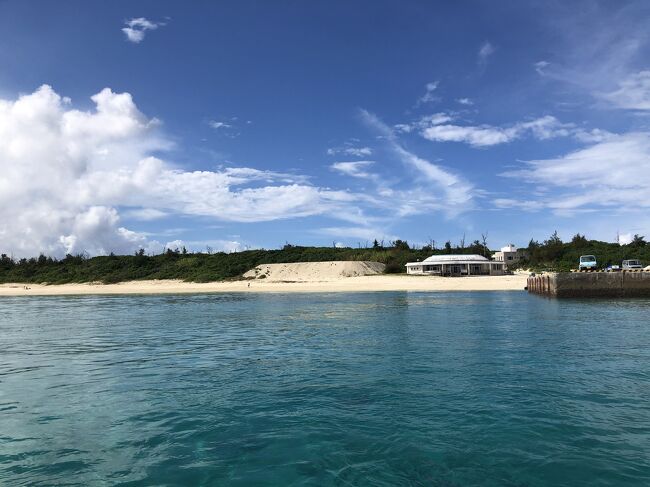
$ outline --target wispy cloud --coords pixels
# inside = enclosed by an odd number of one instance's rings
[[[444,207],[449,214],[463,211],[471,206],[474,190],[472,185],[459,176],[435,164],[428,161],[405,149],[399,142],[393,130],[375,115],[365,110],[360,110],[361,117],[365,123],[379,132],[387,144],[389,148],[405,166],[416,171],[421,179],[429,185],[433,184],[438,192],[437,198],[439,207]],[[428,189],[431,195],[432,189]]]
[[[327,154],[332,156],[339,155],[344,155],[358,157],[367,157],[372,155],[373,150],[369,147],[353,147],[349,141],[344,147],[335,147],[327,149]]]
[[[462,105],[469,106],[474,105],[474,102],[469,98],[460,98],[456,100],[457,102],[458,103]]]
[[[241,135],[241,131],[239,129],[239,122],[238,117],[232,117],[230,118],[222,118],[221,120],[213,119],[207,121],[208,126],[221,136],[224,136],[230,138],[235,138]],[[250,120],[246,124],[250,124]]]
[[[610,92],[596,94],[601,98],[609,102],[614,106],[618,108],[638,110],[650,110],[650,70],[644,70],[629,75],[618,83],[618,89]]]
[[[213,120],[208,122],[209,126],[215,130],[222,129],[232,128],[232,125],[225,122],[215,121]]]
[[[586,94],[610,107],[635,110],[647,110],[650,104],[647,57],[650,46],[647,30],[648,7],[646,1],[617,3],[593,2],[578,12],[567,4],[559,3],[550,7],[556,15],[546,16],[541,20],[553,24],[548,26],[557,36],[558,45],[547,58],[537,61],[533,66],[539,75],[564,84],[561,89],[562,95],[572,94],[579,104]]]
[[[437,90],[439,83],[438,81],[433,81],[426,84],[425,89],[425,93],[418,99],[416,103],[416,107],[418,106],[436,101],[440,98],[433,94]]]
[[[610,135],[601,141],[556,158],[529,161],[523,169],[505,172],[503,176],[516,179],[557,190],[546,196],[536,197],[537,207],[551,208],[557,211],[578,210],[592,210],[596,208],[610,208],[630,210],[650,207],[650,132],[633,132],[621,135]]]
[[[485,41],[480,47],[477,54],[478,58],[478,62],[479,66],[484,67],[487,63],[489,59],[494,53],[496,49],[489,41]]]
[[[543,60],[537,62],[533,65],[536,72],[542,76],[546,74],[545,69],[551,64],[547,61]]]
[[[125,22],[126,27],[121,29],[124,33],[128,41],[136,44],[142,42],[144,39],[147,31],[154,30],[167,24],[164,22],[155,22],[140,16],[139,18],[132,18],[126,21]]]
[[[358,225],[356,226],[349,226],[327,227],[316,230],[314,233],[348,240],[351,239],[359,239],[362,246],[367,243],[371,245],[374,239],[383,240],[387,243],[398,238],[395,235],[387,234],[385,228],[376,226]]]
[[[376,162],[365,160],[363,161],[337,162],[334,163],[329,167],[333,170],[345,175],[365,179],[374,179],[376,176],[366,170]]]

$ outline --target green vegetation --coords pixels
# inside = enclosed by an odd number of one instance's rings
[[[0,283],[14,282],[59,284],[77,282],[95,282],[112,283],[131,280],[160,279],[179,279],[196,282],[204,282],[237,278],[248,270],[265,263],[307,262],[357,260],[382,262],[386,265],[386,273],[405,273],[404,263],[425,259],[431,255],[457,253],[491,255],[484,238],[482,242],[475,240],[470,246],[465,246],[463,237],[459,245],[452,246],[451,242],[446,242],[440,250],[434,243],[413,249],[406,241],[397,240],[385,246],[377,241],[367,248],[304,247],[287,244],[280,250],[251,250],[233,253],[192,253],[169,250],[159,255],[147,256],[142,250],[133,255],[111,255],[90,258],[84,255],[68,256],[59,260],[44,256],[16,261],[5,255],[0,256]],[[592,254],[597,256],[599,267],[620,263],[625,259],[640,259],[645,265],[650,264],[650,247],[640,235],[632,243],[625,245],[589,240],[578,234],[569,242],[563,243],[556,233],[542,243],[531,240],[528,247],[527,257],[519,267],[534,270],[568,270],[576,267],[580,255]]]
[[[584,235],[576,234],[570,242],[562,242],[556,231],[550,238],[541,243],[531,240],[528,246],[528,257],[520,263],[520,267],[537,271],[549,270],[554,271],[567,271],[577,268],[580,255],[596,255],[598,267],[602,269],[612,265],[621,265],[622,260],[631,259],[640,259],[644,265],[650,265],[650,247],[642,236],[636,235],[631,243],[624,245],[593,240],[588,240]]]
[[[405,272],[405,264],[410,261],[422,260],[434,253],[478,253],[490,255],[481,245],[464,248],[451,248],[436,251],[429,245],[413,250],[406,241],[398,240],[385,247],[376,241],[371,248],[304,247],[286,244],[281,250],[253,250],[231,253],[192,253],[168,250],[164,254],[148,256],[142,250],[133,255],[112,255],[89,258],[82,255],[69,255],[59,261],[45,256],[15,261],[5,255],[0,256],[0,282],[43,283],[57,284],[77,282],[95,282],[112,283],[131,280],[164,279],[179,279],[196,282],[205,282],[236,278],[259,264],[273,263],[333,261],[377,261],[386,264],[386,272],[391,273]]]

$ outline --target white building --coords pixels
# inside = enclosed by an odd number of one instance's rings
[[[406,264],[407,274],[450,276],[494,275],[502,275],[504,272],[504,262],[499,262],[491,261],[485,257],[476,254],[466,255],[436,255],[429,257],[421,262],[412,262]]]
[[[494,253],[492,257],[494,261],[503,263],[507,267],[511,267],[516,265],[525,255],[523,251],[517,249],[512,243],[506,246],[501,248],[499,252]]]

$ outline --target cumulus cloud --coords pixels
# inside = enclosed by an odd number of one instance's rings
[[[144,39],[146,32],[150,30],[154,30],[166,24],[162,22],[154,22],[143,17],[133,18],[125,21],[125,27],[121,29],[124,33],[128,41],[136,44],[142,42]]]
[[[650,208],[650,132],[634,132],[620,135],[610,135],[601,141],[556,158],[528,161],[524,169],[506,172],[503,176],[515,178],[556,190],[552,195],[539,201],[537,205],[557,210],[588,210],[596,208],[608,208],[630,210]]]
[[[72,101],[57,94],[51,87],[44,85],[34,92],[11,99],[0,99],[0,212],[0,251],[20,257],[37,255],[42,252],[54,256],[85,252],[92,254],[129,253],[143,247],[147,252],[162,251],[164,244],[149,238],[156,236],[131,228],[135,222],[174,218],[180,216],[209,218],[219,222],[257,222],[322,215],[360,227],[389,225],[394,218],[437,211],[449,216],[471,208],[476,189],[462,177],[407,150],[399,141],[394,131],[369,112],[362,112],[362,117],[378,134],[388,152],[408,171],[391,171],[388,178],[382,177],[382,163],[365,159],[336,161],[330,169],[347,177],[346,186],[358,184],[356,189],[340,190],[315,186],[308,176],[244,167],[222,167],[212,170],[188,170],[165,159],[175,145],[162,133],[160,121],[142,114],[128,93],[115,93],[107,88],[91,97],[95,107],[88,110],[77,110]],[[352,141],[340,147],[344,155],[365,156],[375,151]],[[444,121],[446,116],[441,115],[430,120]],[[230,239],[230,248],[238,241]]]
[[[129,252],[147,245],[146,235],[127,229],[121,223],[120,210],[144,220],[174,214],[212,217],[219,220],[249,222],[314,215],[329,212],[337,214],[342,206],[355,203],[356,195],[310,186],[303,177],[248,168],[224,168],[217,171],[186,171],[152,155],[170,149],[173,145],[160,135],[158,120],[148,118],[139,111],[128,93],[117,94],[106,88],[92,98],[96,108],[88,112],[72,108],[70,101],[59,96],[51,87],[44,85],[33,93],[21,96],[16,100],[0,100],[0,212],[0,251],[19,255],[36,255],[40,252],[56,255],[86,251],[90,253]]]

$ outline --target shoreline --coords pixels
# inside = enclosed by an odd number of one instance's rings
[[[181,294],[232,293],[303,293],[404,291],[425,292],[476,291],[523,291],[527,281],[527,273],[503,276],[443,277],[425,276],[387,275],[358,276],[324,280],[284,281],[249,280],[227,281],[219,281],[207,283],[196,283],[177,280],[154,280],[130,281],[113,284],[82,283],[47,285],[39,284],[13,283],[0,284],[0,297],[8,296],[59,296],[82,295],[138,295]]]

